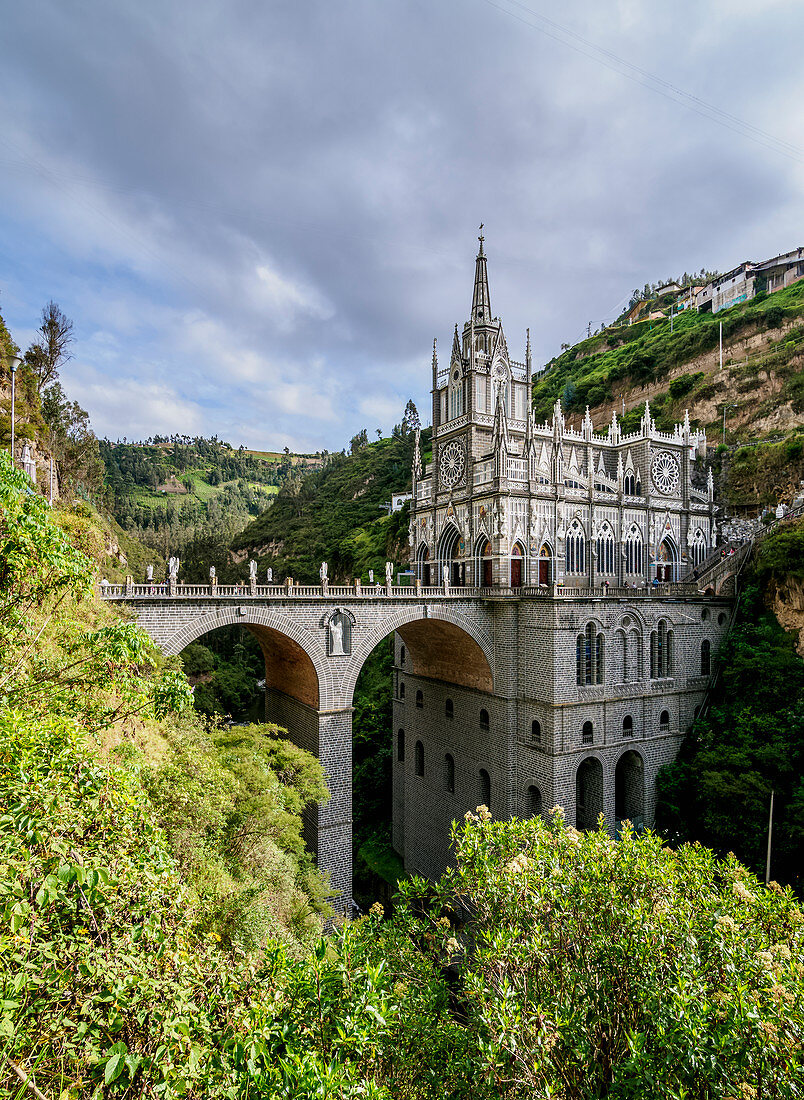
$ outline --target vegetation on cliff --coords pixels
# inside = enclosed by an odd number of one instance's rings
[[[408,508],[388,515],[392,493],[410,489],[414,441],[414,433],[398,429],[392,437],[356,447],[352,454],[330,454],[324,467],[282,488],[269,508],[234,539],[231,549],[240,557],[256,557],[262,570],[271,565],[276,579],[290,575],[301,584],[318,584],[320,563],[328,560],[331,580],[337,583],[348,583],[357,576],[368,582],[368,570],[373,569],[378,580],[384,580],[384,562],[391,559],[398,565],[407,564]],[[430,433],[422,433],[424,446]]]
[[[783,527],[762,541],[743,583],[735,625],[725,641],[718,660],[718,674],[706,711],[687,734],[677,761],[659,772],[657,823],[675,841],[697,840],[721,853],[732,851],[758,874],[764,873],[770,792],[774,790],[773,878],[793,885],[800,896],[804,883],[801,855],[804,847],[804,663],[795,650],[795,636],[785,631],[767,605],[767,584],[772,577],[804,576],[804,523]]]

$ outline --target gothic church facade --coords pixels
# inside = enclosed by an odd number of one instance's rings
[[[524,364],[510,358],[501,321],[491,311],[486,258],[481,235],[470,316],[460,334],[456,325],[448,367],[441,369],[433,352],[433,461],[423,468],[418,445],[414,462],[410,529],[411,563],[421,586],[468,586],[485,601],[493,627],[493,657],[486,678],[445,680],[413,669],[400,635],[395,642],[394,844],[409,868],[436,877],[449,860],[449,824],[482,803],[497,817],[528,816],[562,804],[571,824],[591,828],[601,814],[613,833],[626,817],[641,826],[653,823],[657,770],[672,760],[703,699],[715,655],[728,622],[731,600],[703,596],[687,579],[717,543],[712,479],[699,489],[691,481],[695,455],[705,454],[705,435],[691,428],[688,416],[668,434],[657,430],[647,405],[638,431],[623,434],[615,414],[605,433],[595,432],[588,410],[579,428],[570,428],[557,401],[551,422],[536,423],[531,410],[531,355],[528,337]]]

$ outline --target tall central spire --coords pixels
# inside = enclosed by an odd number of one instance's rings
[[[479,244],[479,250],[477,255],[472,307],[472,319],[475,324],[490,323],[492,319],[487,269],[487,261],[483,247],[483,223],[480,227]]]

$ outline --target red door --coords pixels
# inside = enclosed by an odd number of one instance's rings
[[[489,557],[483,560],[483,572],[482,583],[484,587],[492,587],[492,561]]]
[[[518,557],[511,558],[511,587],[518,588],[522,586],[522,559]]]
[[[545,558],[539,558],[539,570],[538,581],[539,585],[547,585],[549,582],[549,561]]]

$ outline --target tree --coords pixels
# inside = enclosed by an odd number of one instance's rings
[[[26,353],[25,357],[33,372],[36,382],[37,392],[41,394],[45,387],[57,381],[60,368],[71,356],[68,349],[73,340],[73,322],[67,318],[56,303],[52,300],[42,309],[42,320],[38,332],[39,339],[33,343]]]
[[[420,418],[415,404],[412,399],[409,399],[406,405],[402,422],[403,434],[413,431],[421,426]]]
[[[699,844],[668,850],[654,833],[637,835],[627,823],[617,841],[602,828],[582,834],[564,824],[562,809],[554,808],[547,823],[540,818],[494,822],[484,806],[453,829],[455,864],[436,885],[416,879],[402,885],[403,901],[389,931],[376,946],[411,997],[440,967],[452,967],[453,1013],[463,1018],[468,1049],[454,1048],[475,1080],[467,1095],[515,1100],[547,1096],[570,1100],[709,1097],[766,1096],[793,1100],[804,1085],[804,1069],[799,1052],[804,1006],[800,959],[804,938],[804,918],[790,890],[764,888],[733,856],[722,862]],[[437,1032],[433,1021],[419,1024],[421,1034]],[[423,1048],[418,1055],[424,1067],[429,1056]]]
[[[350,452],[354,454],[368,446],[368,436],[367,429],[364,428],[350,439]]]

